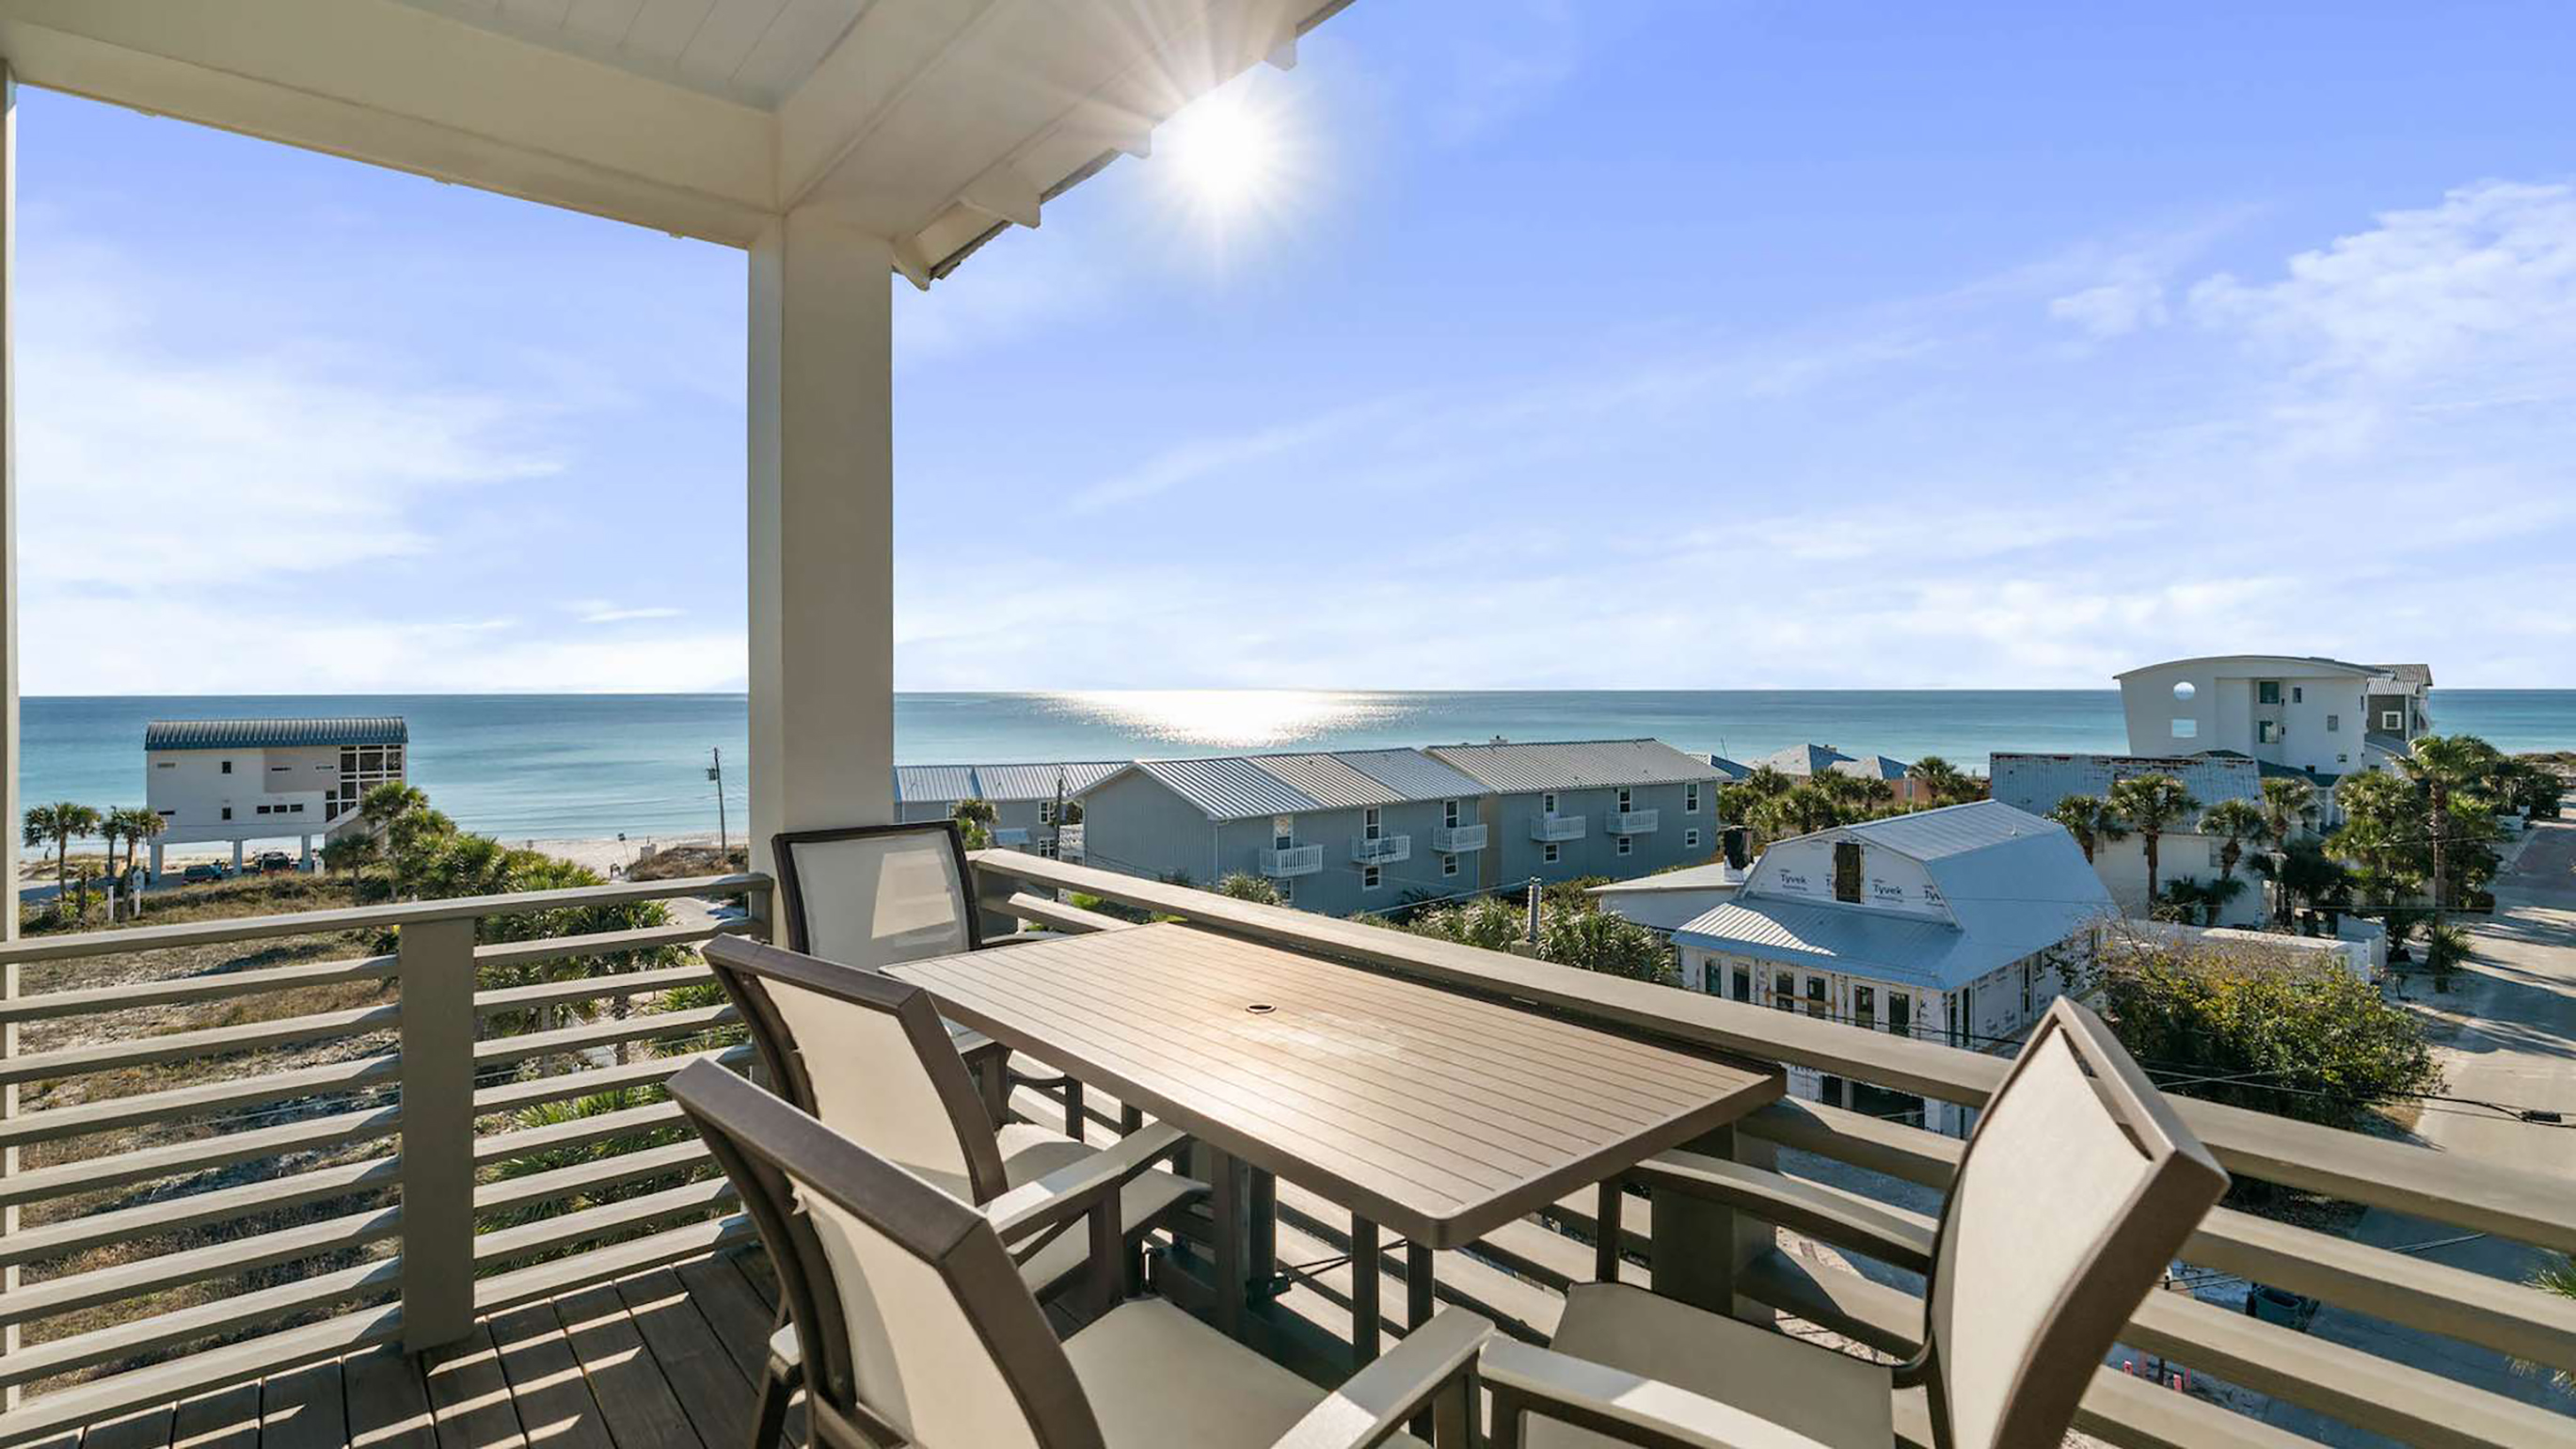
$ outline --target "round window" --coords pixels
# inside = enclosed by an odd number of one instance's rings
[[[2178,701],[2187,702],[2192,700],[2196,694],[2196,686],[2188,680],[2176,683],[2173,687],[2173,697]]]

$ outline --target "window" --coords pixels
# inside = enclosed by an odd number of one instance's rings
[[[1910,993],[1890,992],[1888,998],[1888,1029],[1892,1035],[1910,1036],[1913,1010]]]
[[[1795,974],[1788,971],[1777,971],[1775,975],[1772,997],[1772,1003],[1777,1010],[1792,1012],[1796,1010],[1795,987]]]
[[[1627,788],[1622,788],[1617,791],[1617,811],[1624,813],[1630,811],[1632,807],[1632,791]]]
[[[221,808],[220,819],[227,821],[233,819],[233,811],[231,806],[225,806]]]
[[[1834,844],[1834,898],[1846,903],[1859,903],[1862,898],[1863,850],[1859,841],[1846,839]]]
[[[272,807],[267,804],[263,804],[256,807],[256,813],[260,815],[269,815],[272,811]]]
[[[1276,816],[1274,820],[1273,832],[1274,838],[1274,849],[1285,850],[1294,848],[1294,816]]]
[[[296,802],[287,807],[291,813],[303,813],[305,809],[304,803],[300,802]]]
[[[2195,718],[2178,717],[2171,720],[2171,736],[2176,739],[2191,739],[2197,736],[2197,722]]]
[[[2382,730],[2390,732],[2402,732],[2404,727],[2404,716],[2402,710],[2383,710],[2382,715]]]
[[[2268,720],[2256,721],[2256,743],[2265,744],[2275,743],[2281,738],[2282,730],[2279,722]]]
[[[1543,853],[1543,861],[1548,864],[1554,864],[1559,862],[1560,854],[1558,844],[1552,842],[1544,844]]]
[[[1632,837],[1622,835],[1617,838],[1617,855],[1624,857],[1630,855],[1632,851]]]
[[[2212,868],[2219,868],[2222,863],[2221,854],[2223,847],[2221,842],[2212,840],[2207,847],[2207,863]]]
[[[1381,838],[1382,826],[1382,815],[1379,807],[1367,807],[1364,813],[1364,838],[1372,841]]]
[[[1852,989],[1852,1001],[1853,1023],[1864,1029],[1875,1029],[1876,1006],[1874,988],[1855,983]]]
[[[1040,824],[1045,825],[1051,825],[1053,821],[1054,802],[1050,800],[1043,800],[1038,803],[1037,810],[1037,817]]]
[[[2258,694],[2258,703],[2264,705],[2279,705],[2281,701],[2281,683],[2277,681],[2259,681],[2257,686]]]
[[[2303,687],[2293,686],[2291,692],[2291,703],[2303,703]]]
[[[1685,794],[1684,807],[1685,813],[1697,814],[1700,808],[1700,785],[1695,782],[1685,784]]]
[[[1441,858],[1441,874],[1445,877],[1455,877],[1458,873],[1458,861],[1455,855],[1444,854]]]
[[[1686,849],[1699,847],[1700,842],[1700,833],[1696,828],[1684,832],[1684,844]]]
[[[1752,973],[1749,967],[1738,965],[1732,971],[1732,995],[1734,1000],[1741,1002],[1750,1002],[1752,998],[1753,982]]]
[[[1454,829],[1460,824],[1459,801],[1452,799],[1443,802],[1443,827]]]
[[[2325,730],[2329,733],[2337,733],[2340,729],[2340,714],[2330,713],[2325,716]]]
[[[2026,1020],[2032,1011],[2033,999],[2033,976],[2032,967],[2027,961],[2020,966],[2020,980],[2023,1016]]]
[[[1825,977],[1809,976],[1806,983],[1807,1014],[1813,1018],[1824,1019],[1830,1015],[1830,1004],[1828,998],[1829,983]]]
[[[1702,965],[1701,980],[1701,989],[1706,994],[1718,995],[1718,967],[1714,961],[1704,961]]]
[[[220,762],[220,773],[228,775],[233,774],[233,761],[227,759]]]
[[[1542,804],[1543,815],[1553,816],[1558,813],[1558,796],[1551,792],[1543,795]]]
[[[1375,891],[1381,887],[1381,872],[1378,866],[1366,866],[1361,871],[1361,886],[1364,891]]]
[[[175,768],[175,761],[158,761],[154,763],[153,769],[170,769]]]

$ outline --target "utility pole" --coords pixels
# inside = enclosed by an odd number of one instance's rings
[[[1526,890],[1526,942],[1535,950],[1539,938],[1541,910],[1541,882],[1534,876],[1528,879]]]
[[[706,772],[706,778],[714,783],[719,816],[719,871],[724,870],[729,859],[729,832],[724,795],[720,747],[711,747],[711,763]]]
[[[1061,842],[1064,834],[1065,790],[1065,776],[1063,767],[1059,763],[1055,779],[1055,793],[1051,823],[1052,834],[1047,843],[1046,852],[1049,858],[1062,860]]]

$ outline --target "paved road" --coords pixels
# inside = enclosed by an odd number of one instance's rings
[[[2496,881],[2497,915],[2477,928],[2476,968],[2446,997],[2416,989],[2428,1009],[2457,1022],[2457,1034],[2442,1049],[2447,1095],[2561,1110],[2576,1123],[2576,821],[2543,822],[2511,868]],[[2506,1394],[2576,1413],[2576,1399],[2552,1387],[2546,1376],[2517,1373],[2501,1354],[2327,1308],[2310,1327],[2315,1335]],[[2576,1194],[2576,1129],[2540,1126],[2469,1108],[2432,1104],[2419,1122],[2420,1137],[2440,1150],[2565,1175]],[[2480,1274],[2518,1280],[2528,1277],[2543,1255],[2507,1240],[2478,1237],[2427,1249],[2421,1256]],[[2360,1241],[2394,1249],[2458,1238],[2456,1228],[2373,1209],[2354,1233]],[[2335,1445],[2380,1446],[2393,1441],[2333,1424],[2292,1406],[2275,1404],[2269,1421]]]

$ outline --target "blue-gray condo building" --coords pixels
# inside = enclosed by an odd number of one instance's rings
[[[1268,878],[1285,901],[1336,916],[1517,884],[1587,876],[1629,877],[1705,859],[1718,848],[1715,790],[1721,775],[1706,758],[1645,739],[1468,745],[1140,761],[1104,776],[1082,792],[1086,863],[1206,887],[1237,873]]]

